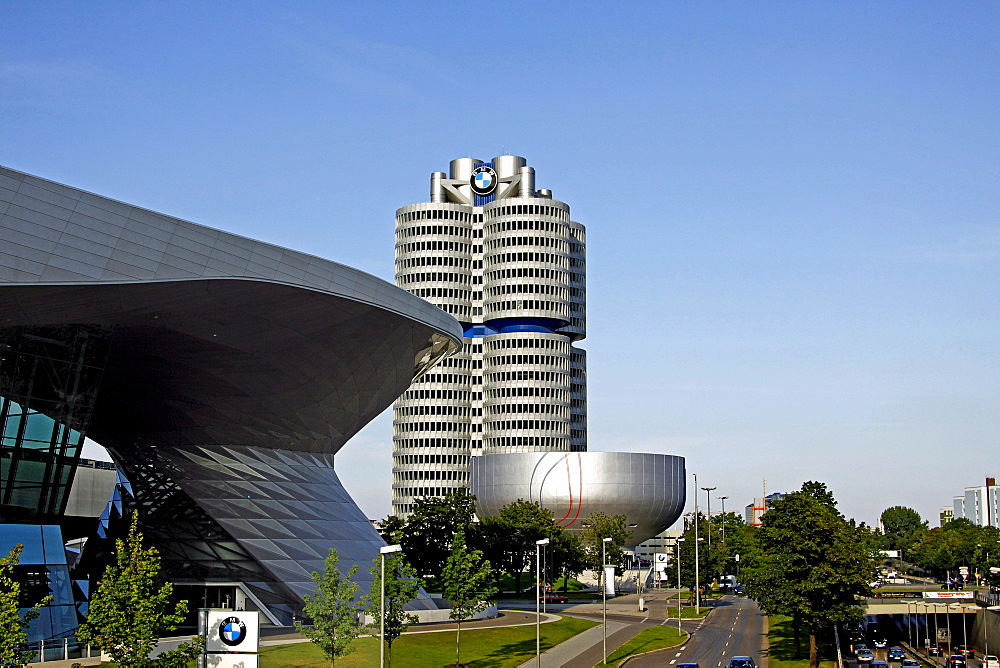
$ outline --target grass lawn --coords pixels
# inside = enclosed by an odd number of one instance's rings
[[[463,630],[461,634],[462,662],[474,668],[498,668],[518,666],[535,655],[535,626],[519,626],[490,629]],[[455,662],[455,632],[440,632],[405,635],[394,641],[392,649],[392,664],[398,668],[444,666]],[[327,668],[330,664],[311,642],[262,648],[259,664],[262,668]],[[597,624],[593,621],[570,618],[564,618],[557,622],[541,625],[541,646],[544,651]],[[378,664],[378,638],[360,638],[352,645],[354,652],[336,661],[336,666],[344,668],[367,668]]]
[[[662,625],[646,628],[610,655],[607,663],[598,663],[594,667],[615,666],[628,657],[635,654],[639,654],[678,645],[687,637],[688,633],[680,632],[675,628]]]
[[[773,668],[808,668],[809,663],[808,652],[808,631],[804,628],[800,630],[802,659],[794,659],[794,636],[790,617],[778,615],[768,615],[769,629],[769,665]],[[834,668],[836,664],[836,650],[835,646],[819,641],[820,668]]]
[[[681,618],[684,619],[700,618],[705,616],[712,609],[702,604],[700,614],[697,613],[695,606],[682,606],[681,611]],[[676,606],[668,606],[668,618],[677,619],[677,610]]]

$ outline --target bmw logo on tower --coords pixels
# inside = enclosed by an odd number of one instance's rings
[[[495,191],[498,181],[497,175],[494,169],[487,165],[480,165],[474,169],[470,181],[470,183],[473,193],[480,196],[487,196],[491,194]]]

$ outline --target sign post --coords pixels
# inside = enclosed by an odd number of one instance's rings
[[[199,668],[258,668],[259,628],[259,613],[255,611],[236,611],[225,609],[204,609],[199,609],[199,633],[206,638],[205,651],[199,659]]]

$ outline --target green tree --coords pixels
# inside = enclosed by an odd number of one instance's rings
[[[621,574],[624,557],[622,550],[626,541],[631,538],[632,532],[627,525],[626,515],[609,515],[603,512],[596,512],[588,517],[583,523],[584,529],[581,536],[586,553],[588,565],[599,572],[603,572],[602,556],[603,538],[612,538],[604,550],[604,554],[609,564],[614,564],[617,573]]]
[[[926,533],[928,523],[922,519],[918,512],[911,508],[900,506],[893,506],[883,511],[880,517],[880,521],[883,531],[882,543],[883,549],[908,551],[910,547]]]
[[[699,513],[697,531],[698,540],[696,549],[696,532],[694,522],[689,526],[682,535],[683,541],[680,545],[681,575],[681,586],[694,590],[697,575],[698,584],[706,588],[721,570],[726,560],[727,548],[721,541],[721,532],[714,525],[710,525],[706,517]],[[696,554],[698,567],[696,572],[695,566]],[[709,545],[709,536],[711,532],[711,549]]]
[[[38,617],[40,609],[51,601],[51,596],[46,596],[33,604],[23,602],[20,582],[14,572],[17,567],[24,545],[16,544],[5,557],[0,557],[0,666],[21,667],[26,665],[34,653],[26,648],[28,628],[32,620]],[[22,607],[28,608],[21,614]]]
[[[516,590],[520,591],[521,575],[531,564],[535,556],[535,541],[555,535],[558,530],[550,510],[540,508],[538,504],[520,499],[501,508],[499,515],[484,517],[477,530],[477,543],[493,564],[498,564],[503,571],[514,578]]]
[[[311,577],[316,585],[315,593],[304,597],[304,612],[313,622],[310,627],[297,620],[295,624],[297,630],[308,638],[320,648],[333,666],[337,657],[346,656],[351,650],[351,644],[363,630],[363,625],[359,619],[362,604],[354,599],[359,586],[352,579],[358,570],[355,564],[344,577],[338,568],[339,558],[336,549],[331,548],[325,560],[324,574],[313,572]]]
[[[497,589],[491,585],[492,571],[489,561],[484,559],[481,550],[467,550],[464,532],[458,532],[452,541],[452,549],[441,576],[444,596],[451,603],[450,618],[456,621],[456,666],[461,666],[460,655],[460,641],[461,621],[485,609],[489,604],[489,599],[497,594]]]
[[[808,482],[799,490],[776,502],[764,516],[756,536],[758,545],[749,564],[742,569],[742,577],[749,593],[768,614],[784,614],[792,617],[797,656],[799,652],[799,629],[804,626],[808,633],[810,667],[818,668],[817,635],[834,624],[862,619],[857,597],[870,595],[870,583],[876,576],[875,539],[867,529],[851,526],[836,509],[835,500],[822,483]]]
[[[391,665],[391,644],[411,625],[417,623],[417,617],[405,611],[404,606],[418,595],[422,582],[414,568],[403,559],[403,555],[399,552],[376,556],[374,563],[370,570],[373,579],[370,591],[363,599],[366,612],[374,621],[371,627],[373,633],[378,634],[380,630],[380,617],[382,613],[381,584],[381,559],[385,559],[385,607],[384,638],[388,648],[388,657]]]
[[[413,511],[405,524],[398,533],[400,542],[409,562],[422,577],[440,575],[449,554],[451,542],[455,534],[459,532],[468,533],[475,511],[475,497],[463,489],[440,497],[426,497],[417,500]]]
[[[142,668],[149,665],[183,665],[200,654],[204,639],[197,637],[172,651],[159,655],[156,660],[146,658],[162,636],[174,630],[183,622],[187,607],[187,601],[178,601],[171,613],[168,609],[173,590],[172,584],[159,580],[160,559],[156,548],[143,546],[143,537],[138,529],[137,516],[133,517],[127,538],[116,540],[116,562],[107,567],[90,602],[87,620],[78,628],[77,635],[82,642],[97,646],[122,668]]]
[[[377,531],[387,544],[399,544],[401,540],[402,534],[406,526],[406,521],[395,515],[389,515],[377,525]]]
[[[985,527],[981,527],[964,518],[958,518],[947,523],[941,527],[929,530],[910,546],[909,558],[913,563],[939,577],[943,577],[963,566],[971,566],[984,561],[982,557],[989,552],[989,545],[996,544],[993,532],[984,532]]]
[[[553,574],[560,574],[563,579],[563,593],[567,591],[569,578],[575,576],[587,568],[587,558],[582,539],[578,532],[568,530],[557,527],[550,537],[550,544],[547,551],[550,557]]]

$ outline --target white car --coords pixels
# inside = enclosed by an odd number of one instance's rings
[[[1000,668],[1000,659],[995,655],[985,655],[982,660],[982,668]]]

